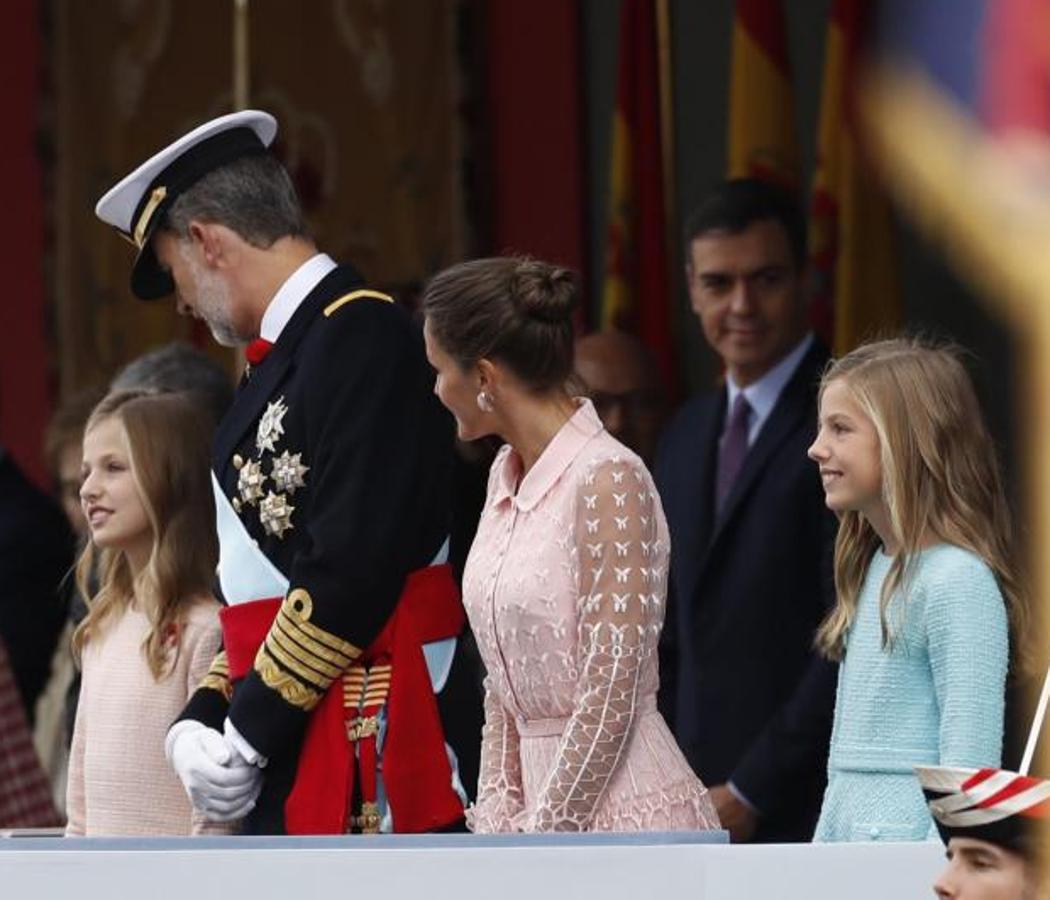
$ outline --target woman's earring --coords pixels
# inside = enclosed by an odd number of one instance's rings
[[[494,405],[492,396],[486,391],[482,390],[477,395],[476,401],[479,408],[482,412],[490,413],[494,411]]]

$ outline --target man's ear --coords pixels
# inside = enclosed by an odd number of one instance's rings
[[[690,302],[690,306],[694,313],[700,313],[700,288],[695,279],[695,270],[691,262],[687,262],[685,268],[685,273],[687,292]]]
[[[198,246],[205,262],[209,265],[214,266],[221,265],[228,253],[222,227],[216,224],[192,220],[189,224],[187,231],[189,240]]]
[[[692,258],[692,246],[691,243],[687,249],[688,256],[685,261],[684,269],[687,291],[690,301],[690,305],[694,312],[699,312],[698,298],[700,291],[699,287],[695,279],[696,272]]]

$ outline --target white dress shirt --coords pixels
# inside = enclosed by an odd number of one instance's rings
[[[326,253],[318,253],[305,262],[283,283],[266,308],[260,326],[260,337],[275,344],[283,330],[303,301],[324,277],[336,268],[336,264]]]
[[[742,391],[750,407],[748,431],[748,447],[752,446],[766,421],[774,408],[781,392],[793,375],[814,341],[814,334],[809,332],[783,359],[756,381],[743,388],[736,384],[731,375],[727,373],[726,382],[728,401],[727,409],[732,410],[737,397]]]

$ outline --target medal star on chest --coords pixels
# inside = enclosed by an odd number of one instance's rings
[[[275,452],[275,446],[284,433],[283,419],[288,410],[282,395],[275,401],[270,402],[259,421],[256,437],[256,448],[260,453],[264,451]]]
[[[289,494],[294,494],[296,490],[305,486],[305,475],[309,471],[309,467],[302,464],[301,459],[302,454],[284,451],[281,455],[274,457],[271,470],[271,477],[277,491]]]
[[[288,501],[286,495],[267,492],[266,497],[261,500],[259,507],[259,518],[265,532],[282,540],[285,531],[292,529],[291,516],[295,509]]]
[[[261,462],[249,460],[241,465],[238,475],[238,492],[242,501],[250,505],[254,505],[265,495],[264,486],[266,478],[262,471]]]

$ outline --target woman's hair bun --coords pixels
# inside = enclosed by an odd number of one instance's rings
[[[525,260],[519,262],[513,275],[510,292],[513,303],[518,312],[528,318],[550,324],[560,324],[570,321],[578,299],[578,289],[576,276],[571,270],[535,260]]]

